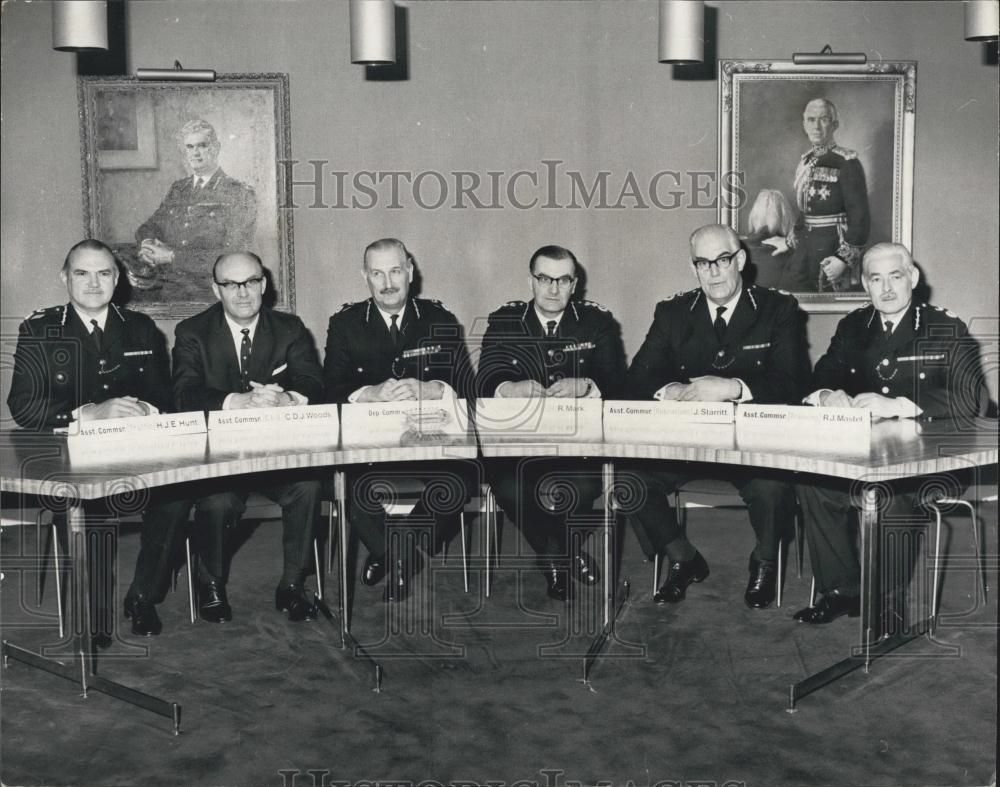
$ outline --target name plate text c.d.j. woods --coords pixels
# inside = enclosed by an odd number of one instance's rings
[[[134,436],[143,439],[150,437],[161,437],[205,433],[206,423],[203,411],[163,414],[73,422],[68,428],[67,434],[70,439],[120,437]]]
[[[210,432],[225,431],[264,430],[271,432],[275,430],[302,429],[321,431],[326,435],[330,442],[336,443],[339,435],[339,418],[336,404],[325,404],[321,405],[302,405],[282,407],[256,408],[215,411],[209,413],[208,428]]]

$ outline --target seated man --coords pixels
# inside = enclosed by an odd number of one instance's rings
[[[693,268],[700,287],[658,303],[653,323],[629,370],[626,389],[632,398],[689,401],[785,404],[798,401],[807,365],[804,331],[798,317],[795,298],[775,290],[744,286],[741,274],[747,259],[735,231],[723,225],[706,225],[693,232],[690,241]],[[636,516],[637,535],[648,552],[666,554],[670,562],[668,575],[653,599],[659,604],[681,602],[690,583],[703,581],[709,574],[708,564],[683,533],[667,497],[688,478],[675,470],[645,464],[638,472],[647,486],[645,501]],[[751,524],[756,534],[756,545],[749,559],[749,581],[743,598],[751,608],[767,608],[775,598],[778,550],[781,534],[794,517],[794,494],[789,482],[767,478],[763,470],[732,468],[724,476],[733,483],[748,506]]]
[[[172,409],[168,359],[163,336],[149,317],[111,304],[120,273],[114,256],[108,247],[98,240],[84,240],[70,248],[59,274],[69,294],[69,303],[36,311],[20,325],[8,405],[15,421],[26,430],[43,431],[69,426],[71,422],[144,415]],[[163,628],[154,606],[163,596],[177,525],[187,517],[188,505],[171,501],[159,490],[154,490],[144,514],[134,581],[125,600],[125,614],[132,619],[132,632],[138,635],[157,635]],[[100,571],[91,554],[91,580],[100,585],[93,597],[95,619],[103,619],[113,579],[109,571]],[[97,636],[98,644],[110,644],[110,621],[104,620]],[[107,511],[92,502],[88,510]]]
[[[624,374],[624,357],[617,324],[609,311],[590,301],[570,301],[578,279],[578,262],[570,250],[552,245],[539,248],[529,260],[529,281],[533,297],[530,302],[512,301],[492,313],[483,339],[476,384],[478,397],[504,397],[613,398]],[[516,522],[537,556],[550,598],[566,601],[570,591],[565,568],[568,555],[570,572],[578,580],[590,586],[600,580],[597,565],[586,552],[567,550],[567,525],[573,510],[553,510],[550,502],[562,483],[574,488],[574,507],[586,513],[602,491],[600,467],[585,461],[540,460],[526,461],[498,459],[487,463],[487,473],[495,494],[506,515]]]
[[[220,302],[178,324],[175,333],[173,386],[176,404],[182,411],[280,407],[322,401],[321,370],[313,343],[300,318],[262,306],[262,297],[267,283],[259,257],[246,251],[221,254],[212,270],[212,290]],[[303,581],[308,564],[312,531],[319,507],[319,483],[294,472],[227,479],[206,485],[213,491],[196,499],[196,543],[199,556],[199,610],[201,618],[214,623],[232,619],[226,589],[228,570],[224,552],[224,532],[238,523],[250,491],[258,490],[281,506],[283,521],[283,571],[275,593],[275,607],[294,621],[316,618],[315,605],[305,596]]]
[[[436,400],[465,396],[463,380],[472,376],[459,320],[438,301],[409,297],[415,267],[410,253],[399,239],[387,238],[370,243],[363,254],[363,275],[372,296],[368,300],[346,305],[329,320],[324,365],[324,383],[328,403]],[[374,587],[388,572],[385,514],[374,489],[410,473],[408,467],[381,464],[370,474],[349,473],[348,518],[369,551],[361,582]],[[434,510],[434,514],[456,514],[467,499],[470,469],[455,462],[430,470],[439,491],[448,488],[443,497],[453,510]],[[403,554],[394,557],[391,576],[385,587],[384,601],[403,601],[406,597],[420,556]]]
[[[826,354],[815,364],[810,393],[804,402],[817,406],[870,409],[873,418],[968,418],[975,415],[979,398],[977,369],[978,356],[962,321],[945,310],[913,302],[913,291],[920,278],[907,247],[894,243],[878,243],[865,252],[862,262],[862,284],[872,302],[841,319]],[[796,489],[803,510],[805,531],[817,589],[821,595],[817,603],[794,614],[799,623],[825,624],[845,614],[859,615],[860,570],[851,520],[852,506],[849,485],[831,480],[826,484],[797,484]],[[897,487],[881,516],[905,520],[925,519],[913,483]]]

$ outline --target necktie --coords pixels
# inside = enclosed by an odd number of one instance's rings
[[[240,330],[243,335],[241,343],[240,360],[241,376],[244,392],[248,392],[250,388],[249,381],[249,361],[251,350],[251,342],[249,334],[249,328],[245,328]]]
[[[398,318],[398,314],[393,314],[391,317],[391,323],[389,331],[391,340],[394,345],[398,344],[399,336],[399,329],[397,324]]]
[[[715,332],[719,341],[721,342],[726,334],[727,324],[723,316],[723,315],[727,308],[724,306],[720,306],[717,310],[714,325]]]
[[[197,177],[195,184],[195,190],[200,192],[205,183],[205,179],[201,177]]]
[[[93,327],[91,334],[94,344],[98,352],[102,351],[103,345],[103,332],[95,318],[89,321]]]
[[[885,321],[884,326],[884,330],[883,337],[884,341],[888,341],[891,337],[894,324],[893,321]]]
[[[551,320],[546,323],[547,330],[546,337],[554,337],[557,324],[557,321]]]

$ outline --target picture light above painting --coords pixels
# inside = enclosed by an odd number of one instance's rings
[[[220,74],[214,82],[164,81],[150,82],[124,77],[81,77],[79,81],[84,217],[87,235],[103,240],[114,250],[129,276],[129,306],[157,317],[177,319],[197,313],[216,300],[211,288],[211,268],[220,253],[244,249],[257,253],[266,267],[274,307],[293,312],[295,304],[292,212],[284,209],[285,171],[277,162],[290,159],[289,94],[287,74]]]

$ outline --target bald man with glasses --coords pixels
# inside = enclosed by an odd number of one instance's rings
[[[232,252],[220,256],[213,267],[211,288],[220,301],[201,313],[179,323],[175,332],[173,389],[179,411],[266,408],[323,402],[322,371],[313,341],[300,318],[262,306],[267,283],[260,258],[250,252]],[[231,621],[232,613],[227,594],[228,562],[225,556],[225,533],[239,523],[250,491],[259,491],[281,506],[283,523],[283,571],[275,593],[275,607],[294,621],[316,618],[315,604],[305,595],[303,583],[309,558],[313,525],[319,510],[320,483],[297,474],[271,473],[206,483],[197,495],[195,532],[199,562],[199,611],[201,618],[210,622]]]
[[[692,269],[700,287],[662,301],[656,307],[653,323],[628,372],[626,387],[628,398],[682,401],[790,404],[799,402],[808,368],[805,332],[794,297],[773,289],[745,285],[741,276],[747,257],[734,230],[724,225],[707,225],[695,230],[690,239]],[[659,604],[681,602],[691,582],[701,582],[710,575],[707,561],[687,539],[667,499],[689,477],[680,466],[644,463],[637,469],[647,486],[645,501],[632,522],[647,554],[667,554],[669,574],[653,598]],[[747,505],[757,542],[749,560],[749,581],[743,598],[750,608],[767,608],[775,599],[778,546],[783,530],[790,526],[795,512],[793,487],[780,477],[769,478],[763,470],[734,468],[724,476],[736,486]]]

